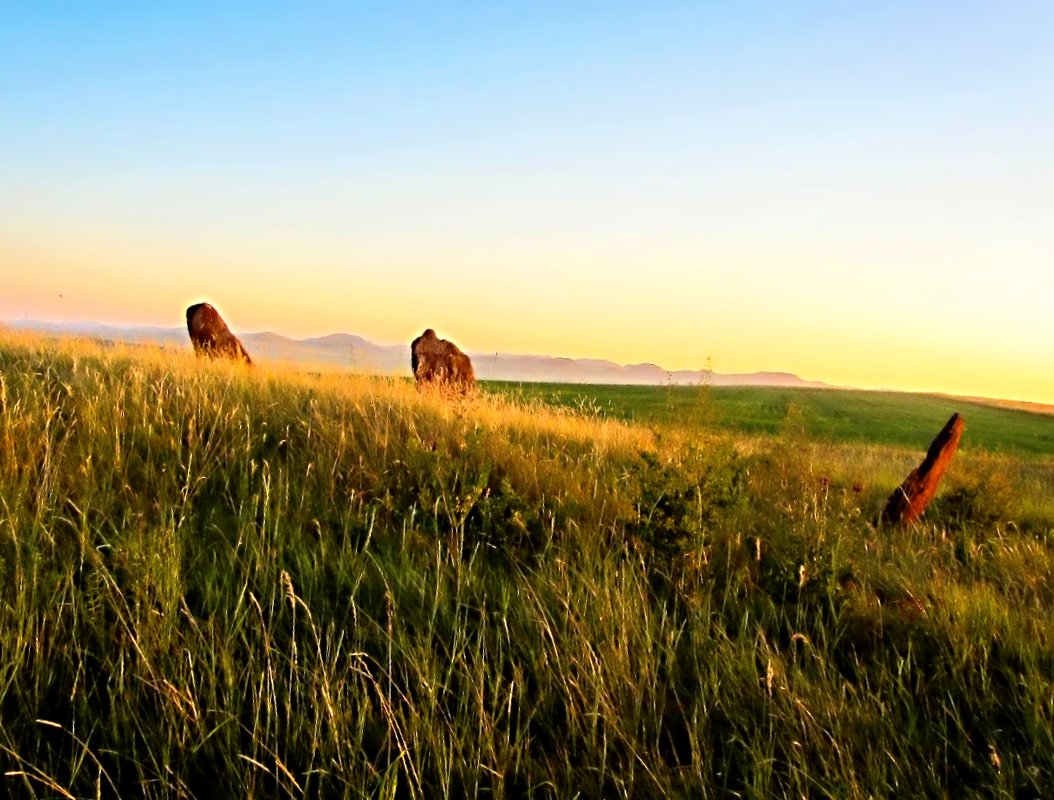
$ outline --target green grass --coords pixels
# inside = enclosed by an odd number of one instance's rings
[[[770,436],[744,435],[709,424],[641,425],[495,396],[459,401],[415,391],[408,382],[208,364],[181,355],[0,337],[0,762],[4,792],[30,797],[440,797],[1048,797],[1054,784],[1054,460],[973,449],[960,453],[925,524],[906,530],[876,530],[868,520],[926,447],[818,440],[796,424]]]
[[[865,443],[912,447],[924,449],[952,414],[959,412],[967,419],[967,431],[962,448],[1030,457],[1054,455],[1054,416],[991,406],[956,398],[918,394],[801,388],[725,387],[581,386],[562,384],[524,384],[493,382],[485,384],[486,392],[542,402],[553,406],[577,409],[628,422],[713,427],[748,434],[775,435],[797,429],[810,440],[837,443]]]

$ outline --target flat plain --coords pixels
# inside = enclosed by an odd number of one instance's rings
[[[963,441],[963,450],[1042,457],[1054,454],[1054,418],[1047,414],[1001,405],[996,401],[899,392],[809,388],[608,386],[534,383],[488,383],[485,391],[561,407],[567,407],[633,423],[709,427],[747,434],[781,434],[797,427],[809,441],[832,443],[864,443],[923,448],[954,412],[966,417],[969,433]]]

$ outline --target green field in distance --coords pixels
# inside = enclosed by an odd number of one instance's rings
[[[741,387],[620,386],[542,383],[485,382],[484,392],[504,394],[636,423],[711,426],[752,434],[802,433],[811,440],[835,442],[864,442],[924,449],[952,414],[959,412],[967,421],[962,447],[1031,457],[1054,456],[1054,416],[986,405],[979,402],[945,396],[876,391],[797,388]]]

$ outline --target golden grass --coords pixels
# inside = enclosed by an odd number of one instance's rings
[[[791,430],[779,437],[737,436],[714,428],[618,423],[593,415],[485,396],[456,401],[397,379],[202,361],[185,352],[1,334],[0,353],[0,751],[6,788],[30,796],[201,796],[227,786],[246,796],[305,797],[842,797],[1047,795],[1054,784],[1054,569],[1050,463],[982,453],[963,453],[926,524],[907,530],[877,530],[868,519],[921,455],[907,448],[821,444]]]

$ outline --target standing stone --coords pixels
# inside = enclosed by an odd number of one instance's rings
[[[411,344],[411,364],[418,386],[429,385],[445,386],[464,392],[472,391],[476,385],[473,368],[469,358],[455,345],[447,340],[439,339],[433,329],[427,329]]]
[[[189,307],[186,312],[187,323],[189,335],[197,355],[204,355],[214,358],[228,358],[234,360],[244,360],[246,364],[251,365],[252,361],[239,339],[233,334],[214,307],[207,303],[199,303]]]
[[[881,521],[885,524],[910,524],[918,521],[935,495],[940,481],[958,447],[964,428],[964,420],[957,412],[950,419],[931,444],[924,460],[891,495],[881,515]]]

